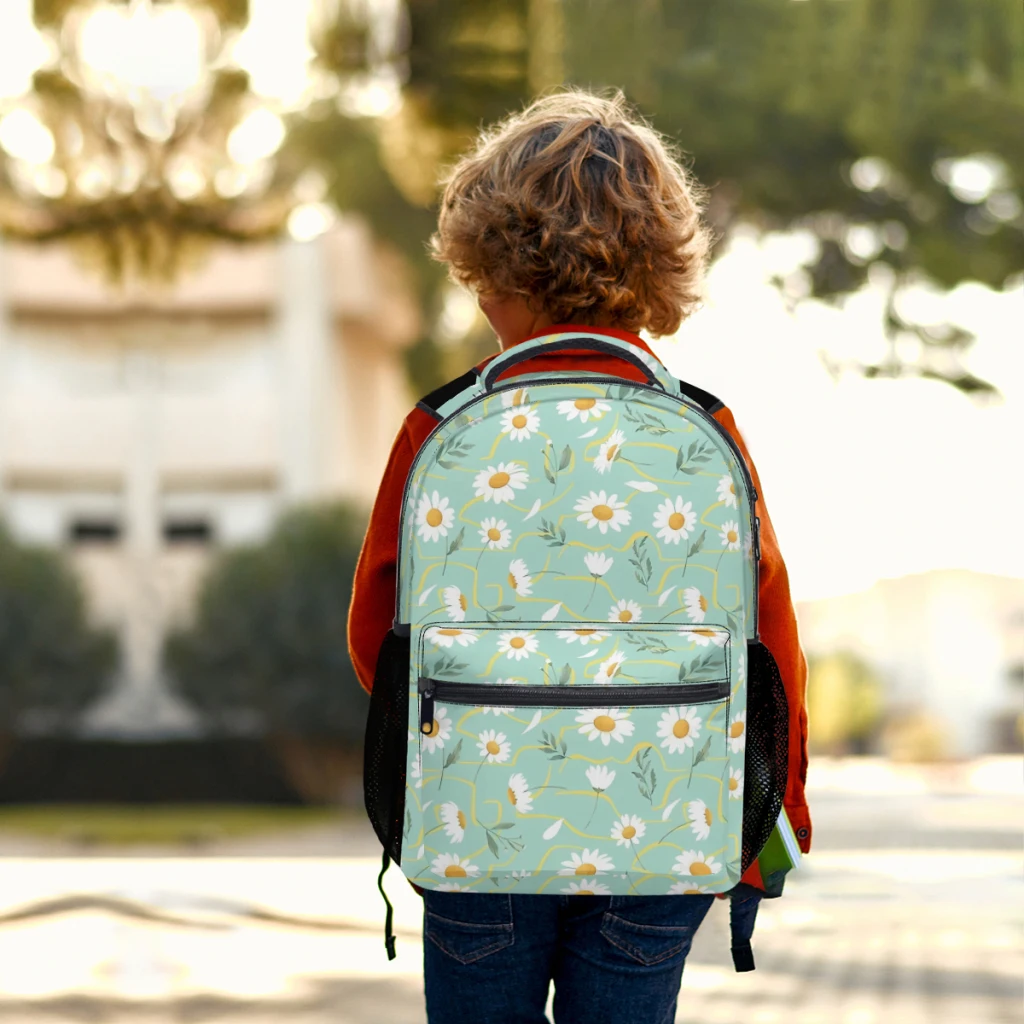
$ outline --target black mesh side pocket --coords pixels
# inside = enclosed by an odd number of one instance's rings
[[[788,776],[788,702],[780,672],[773,656],[768,648],[760,642],[749,642],[747,672],[747,731],[745,756],[742,854],[741,867],[744,872],[757,857],[773,831],[782,807]]]
[[[365,734],[363,783],[365,807],[374,829],[385,850],[396,864],[400,864],[405,797],[409,690],[410,638],[397,636],[389,630],[381,647],[378,657]]]

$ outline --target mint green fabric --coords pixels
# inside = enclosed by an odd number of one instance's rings
[[[440,426],[421,451],[411,471],[403,515],[399,615],[411,628],[409,751],[401,869],[424,888],[535,893],[653,894],[726,891],[739,880],[744,777],[746,638],[755,635],[753,528],[744,474],[723,432],[700,410],[666,391],[598,375],[561,373],[517,377],[476,398]],[[419,677],[447,682],[533,687],[512,706],[436,702],[422,731]],[[634,704],[622,688],[665,686],[664,702]],[[569,689],[584,707],[547,706],[545,688]],[[724,695],[708,702],[688,699],[715,682]]]

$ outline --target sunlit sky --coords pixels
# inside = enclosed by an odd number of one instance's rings
[[[836,383],[823,366],[818,350],[870,360],[881,355],[882,291],[870,288],[850,299],[841,311],[813,301],[790,316],[769,277],[792,269],[805,246],[797,236],[773,235],[761,240],[746,233],[737,238],[710,271],[708,305],[684,325],[677,339],[655,343],[655,348],[675,374],[715,393],[733,410],[750,447],[798,600],[858,591],[880,579],[941,568],[960,568],[1024,578],[1024,549],[1017,524],[1024,499],[1020,449],[1024,441],[1024,287],[999,294],[977,284],[964,284],[948,295],[919,294],[904,308],[929,323],[949,318],[979,334],[967,366],[1003,391],[1003,403],[981,409],[947,384],[920,380],[870,381],[849,373]]]

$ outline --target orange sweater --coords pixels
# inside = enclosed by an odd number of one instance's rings
[[[393,619],[396,600],[398,537],[404,486],[416,454],[437,422],[423,410],[415,409],[406,417],[391,452],[371,515],[357,567],[348,624],[348,641],[351,658],[360,682],[367,691],[371,691],[378,652]],[[785,807],[803,852],[810,848],[811,826],[804,790],[807,764],[806,663],[800,647],[786,569],[765,503],[761,483],[731,412],[723,407],[713,416],[735,439],[745,458],[758,494],[755,513],[760,517],[762,554],[759,570],[759,626],[761,638],[774,655],[783,679],[789,703],[789,771]],[[514,368],[514,374],[578,369],[585,362],[585,370],[612,374],[643,382],[643,375],[630,364],[602,354],[582,350],[538,355]],[[650,352],[648,346],[634,333],[610,329],[562,325],[546,328],[543,334],[579,330],[618,337]],[[481,370],[490,359],[478,365]]]

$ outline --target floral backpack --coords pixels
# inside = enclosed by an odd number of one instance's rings
[[[757,637],[759,543],[753,482],[734,440],[710,415],[722,404],[709,394],[672,378],[650,354],[623,341],[582,333],[559,333],[518,345],[418,403],[439,422],[417,455],[406,484],[399,544],[397,617],[379,655],[367,726],[364,783],[367,810],[385,853],[422,889],[528,894],[665,895],[732,893],[776,826],[786,785],[787,714],[785,693],[773,658]],[[584,369],[500,377],[543,347],[545,352],[588,349],[611,355],[642,370],[646,384]],[[388,905],[387,952],[395,954]]]

